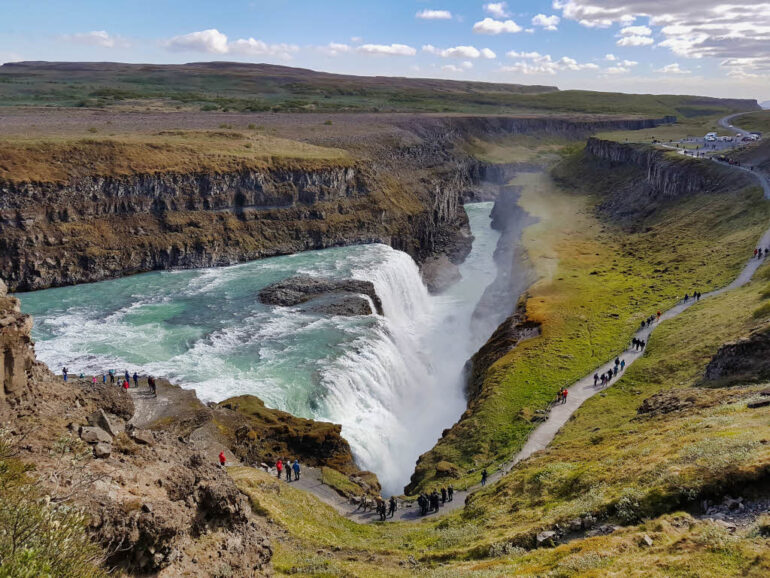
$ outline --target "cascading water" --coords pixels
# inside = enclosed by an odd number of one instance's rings
[[[481,295],[496,274],[492,256],[498,236],[489,226],[490,202],[466,206],[475,238],[472,252],[461,268],[463,279],[440,296],[430,296],[422,282],[418,268],[409,256],[384,245],[356,246],[278,257],[226,268],[152,273],[83,286],[54,289],[21,295],[24,309],[34,316],[38,356],[54,369],[66,364],[71,372],[100,373],[112,368],[156,375],[196,389],[201,399],[217,401],[240,394],[259,395],[268,405],[305,417],[340,423],[360,466],[377,473],[387,493],[399,493],[413,470],[414,462],[465,409],[461,368],[487,336],[474,335],[470,329],[471,314]],[[257,295],[261,287],[296,274],[371,280],[383,304],[384,316],[334,317],[259,304]]]

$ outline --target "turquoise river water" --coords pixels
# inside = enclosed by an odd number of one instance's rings
[[[414,261],[406,254],[380,244],[335,248],[267,259],[224,268],[156,272],[96,283],[20,294],[23,310],[33,316],[37,356],[56,372],[65,364],[72,373],[100,374],[111,368],[154,375],[196,390],[200,399],[217,401],[240,394],[254,394],[269,405],[299,416],[340,423],[360,466],[377,473],[386,492],[400,493],[412,472],[416,458],[433,445],[443,429],[454,423],[465,408],[462,372],[464,364],[490,335],[474,335],[470,317],[484,290],[496,275],[493,255],[499,234],[490,227],[491,202],[465,205],[475,239],[471,253],[460,268],[463,279],[438,296],[429,296]],[[269,284],[296,274],[372,280],[383,303],[384,316],[333,317],[260,304],[257,297],[259,290]]]

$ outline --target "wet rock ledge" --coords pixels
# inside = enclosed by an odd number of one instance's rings
[[[318,278],[309,276],[294,276],[263,288],[259,294],[260,302],[268,305],[289,306],[306,305],[302,310],[326,314],[351,316],[356,315],[383,314],[382,303],[372,282],[352,279],[340,280]]]

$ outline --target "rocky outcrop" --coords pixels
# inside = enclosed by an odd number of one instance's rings
[[[599,209],[617,219],[633,219],[650,214],[665,202],[698,193],[716,193],[754,185],[753,181],[746,175],[714,162],[690,158],[673,151],[664,150],[648,145],[623,143],[595,138],[588,138],[583,156],[565,171],[558,168],[553,173],[557,179],[571,181],[604,195],[605,199]]]
[[[759,331],[746,338],[736,342],[722,345],[706,366],[703,384],[709,386],[722,386],[770,380],[770,329]]]
[[[7,404],[15,405],[26,393],[30,371],[36,362],[30,334],[32,327],[32,319],[27,315],[21,313],[19,300],[7,295],[6,285],[0,279],[0,381],[0,415],[4,414]]]
[[[470,408],[483,392],[484,382],[492,365],[517,346],[521,341],[539,336],[541,332],[541,327],[539,323],[527,319],[523,305],[520,305],[518,311],[503,322],[484,345],[471,359],[466,365],[466,393],[469,399]]]
[[[367,299],[361,299],[361,295],[368,297],[379,315],[383,314],[382,303],[375,290],[374,284],[369,281],[352,279],[342,280],[318,278],[307,276],[294,276],[263,288],[259,293],[259,301],[265,304],[284,306],[294,306],[310,302],[305,309],[323,313],[342,314],[349,311],[351,315],[367,315],[373,313]]]
[[[244,462],[258,467],[262,462],[272,466],[278,459],[299,459],[301,463],[316,467],[326,466],[348,475],[359,473],[359,469],[355,464],[349,443],[341,435],[341,425],[300,418],[279,410],[267,408],[260,398],[246,395],[225,400],[217,405],[214,419],[228,434],[232,451]]]

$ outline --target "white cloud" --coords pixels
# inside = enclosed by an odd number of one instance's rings
[[[593,63],[580,63],[574,59],[566,56],[554,61],[550,55],[543,55],[536,52],[520,53],[521,52],[509,51],[506,56],[513,58],[520,58],[523,59],[511,65],[501,67],[501,71],[506,72],[514,72],[529,75],[554,75],[558,72],[565,71],[573,71],[598,70],[599,66]]]
[[[547,16],[544,14],[537,14],[531,21],[532,25],[541,27],[549,31],[555,31],[558,29],[557,27],[560,21],[559,17],[555,15]]]
[[[459,46],[443,49],[439,49],[432,45],[424,45],[421,49],[425,52],[446,58],[479,59],[477,58],[492,59],[496,58],[496,54],[488,48],[479,49],[472,46]]]
[[[627,28],[638,28],[629,24],[636,18],[645,18],[650,25],[641,28],[659,27],[663,39],[659,45],[684,58],[718,58],[723,67],[738,72],[736,76],[764,74],[770,76],[770,2],[763,0],[756,2],[744,0],[563,0],[557,2],[563,18],[577,21],[584,25],[605,27],[609,24],[617,23]],[[651,35],[632,32],[621,38],[618,44],[636,46],[653,44],[648,40],[641,40]],[[621,43],[625,37],[632,39]]]
[[[496,3],[488,3],[483,6],[484,11],[493,16],[500,19],[510,16],[508,9],[507,2],[498,2]]]
[[[473,63],[469,61],[464,61],[459,65],[449,64],[441,66],[441,70],[449,72],[454,72],[454,73],[467,71],[473,68]]]
[[[0,65],[7,63],[14,62],[22,61],[23,59],[19,54],[11,52],[0,52]]]
[[[206,29],[208,30],[198,31],[187,34],[174,37],[167,41],[166,46],[169,50],[176,51],[186,51],[203,52],[215,54],[225,54],[229,51],[228,40],[227,36],[216,29]]]
[[[410,46],[402,44],[392,44],[388,45],[378,44],[365,44],[360,46],[356,50],[360,53],[370,55],[386,55],[409,56],[416,54],[416,49]]]
[[[298,46],[284,43],[278,44],[268,44],[263,41],[252,38],[246,39],[239,39],[228,44],[229,52],[233,54],[247,56],[276,56],[285,59],[290,59],[294,53],[300,50]]]
[[[102,30],[100,31],[93,31],[85,33],[78,33],[70,35],[63,35],[61,38],[66,41],[88,45],[99,46],[107,48],[113,48],[117,46],[128,46],[128,43],[122,38],[117,36],[113,36]]]
[[[604,72],[611,75],[625,74],[630,72],[630,68],[622,66],[615,66],[611,67],[608,67]]]
[[[613,54],[610,53],[605,55],[605,60],[612,62],[617,60],[617,57]]]
[[[656,71],[665,74],[690,74],[691,72],[690,70],[682,69],[678,63],[673,63],[656,70]]]
[[[359,44],[363,42],[363,38],[359,36],[354,36],[350,38],[350,41],[355,44]]]
[[[450,11],[446,10],[440,10],[424,9],[416,13],[415,17],[419,19],[430,20],[448,20],[452,19],[452,15]]]
[[[632,46],[636,47],[641,46],[646,46],[650,45],[654,43],[654,41],[651,37],[647,36],[631,35],[633,36],[624,36],[619,39],[616,44],[619,46],[623,46],[625,47]]]
[[[289,60],[294,52],[300,50],[298,46],[290,44],[268,44],[263,41],[252,38],[229,41],[227,36],[216,29],[210,29],[173,37],[164,44],[168,50],[180,52],[200,52],[219,55],[232,54],[246,56],[274,56]]]
[[[512,58],[516,58],[533,59],[538,58],[542,56],[539,52],[524,52],[510,51],[506,53],[506,57]]]
[[[352,47],[347,44],[331,42],[324,46],[318,47],[319,51],[330,56],[336,56],[342,54],[349,53],[352,51]]]
[[[652,35],[652,29],[646,26],[629,26],[622,28],[619,32],[619,36],[630,36],[634,35],[639,36],[648,36]]]
[[[473,27],[473,32],[480,34],[496,35],[504,33],[518,33],[523,29],[514,20],[497,20],[488,17],[480,21],[475,23]]]

